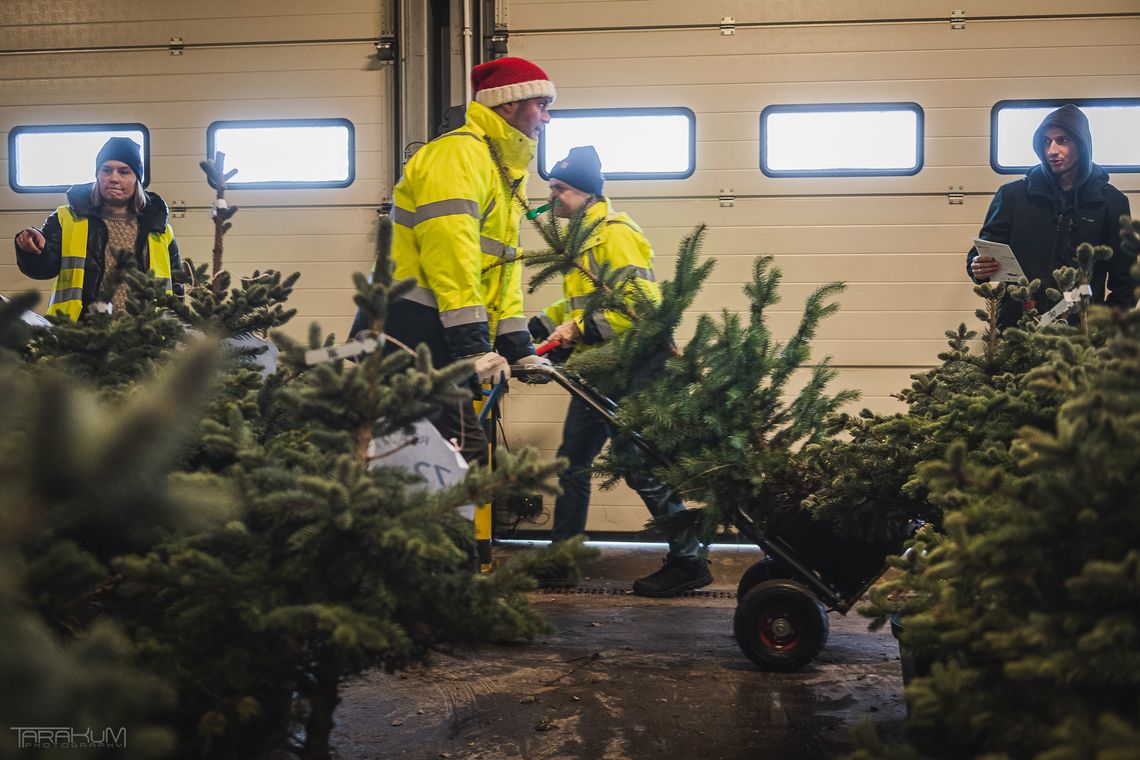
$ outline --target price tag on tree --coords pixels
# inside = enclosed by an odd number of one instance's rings
[[[1051,309],[1040,316],[1038,320],[1040,327],[1046,327],[1059,319],[1076,306],[1082,296],[1091,297],[1093,292],[1088,284],[1073,289],[1062,294],[1062,299]]]
[[[411,434],[400,432],[381,438],[374,438],[368,447],[369,467],[397,467],[414,473],[424,480],[428,490],[436,491],[460,483],[466,475],[469,466],[451,443],[445,440],[435,427],[425,420],[417,421]],[[475,505],[464,505],[456,510],[465,518],[474,520]]]

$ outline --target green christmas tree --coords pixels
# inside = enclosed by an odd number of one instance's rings
[[[796,454],[803,445],[815,443],[826,435],[825,418],[857,395],[853,391],[827,392],[835,373],[825,358],[810,367],[810,344],[820,321],[838,309],[832,299],[844,287],[837,282],[820,287],[808,298],[799,327],[786,343],[775,340],[766,322],[767,310],[779,300],[780,273],[768,256],[756,259],[752,281],[744,288],[751,304],[746,318],[726,310],[717,318],[705,315],[698,320],[694,336],[682,350],[674,350],[663,371],[647,383],[638,381],[651,357],[672,344],[674,332],[714,266],[713,260],[697,263],[706,229],[699,227],[680,245],[674,278],[662,284],[662,302],[634,301],[634,327],[599,348],[574,357],[567,368],[603,393],[623,394],[631,386],[640,389],[622,400],[617,418],[618,438],[639,436],[656,448],[661,466],[657,473],[691,501],[706,505],[661,522],[668,531],[688,531],[707,543],[722,525],[734,523],[739,506],[746,509],[749,519],[761,524],[779,510],[796,509],[810,491],[810,474]],[[609,454],[598,465],[613,481],[640,462]],[[792,395],[789,386],[796,371],[805,370],[808,378],[802,389]]]
[[[1130,756],[1140,735],[1140,612],[1140,500],[1137,496],[1140,393],[1136,381],[1140,368],[1139,314],[1126,317],[1126,331],[1108,344],[1098,365],[1075,372],[1062,354],[1031,375],[1028,381],[1050,391],[1071,387],[1072,393],[1058,411],[1054,433],[1026,427],[1012,444],[1010,466],[971,463],[965,443],[954,444],[944,461],[925,463],[918,469],[931,497],[945,508],[945,536],[933,532],[916,542],[916,558],[901,579],[873,592],[878,614],[903,613],[905,646],[916,655],[936,661],[931,675],[913,682],[907,692],[912,711],[907,728],[908,741],[925,757],[959,757],[988,752],[995,756],[1058,758]]]
[[[171,315],[178,299],[164,292],[163,286],[149,274],[138,271],[133,265],[134,253],[126,250],[117,250],[111,255],[116,265],[108,268],[100,287],[100,303],[107,306],[106,310],[89,309],[80,322],[74,323],[62,315],[51,317],[51,330],[38,330],[31,344],[31,358],[38,363],[56,367],[73,377],[83,379],[111,396],[123,391],[143,378],[151,375],[168,360],[170,354],[184,338],[185,326]],[[127,291],[124,308],[118,311],[110,307],[114,294],[122,288]]]
[[[839,415],[831,421],[833,437],[805,450],[806,463],[816,475],[816,488],[804,503],[816,516],[838,526],[844,534],[867,537],[886,537],[910,520],[919,519],[937,525],[941,522],[941,505],[929,499],[923,480],[916,475],[919,463],[942,458],[953,443],[964,440],[970,457],[983,464],[1008,464],[1010,444],[1022,426],[1031,425],[1048,431],[1066,394],[1028,385],[1025,376],[1060,350],[1080,361],[1093,356],[1110,335],[1106,329],[1087,326],[1088,298],[1077,303],[1078,327],[1061,320],[1040,329],[1031,302],[1040,285],[1037,281],[1015,285],[983,283],[973,288],[984,304],[975,313],[984,326],[978,352],[969,345],[978,334],[962,325],[947,334],[948,350],[940,354],[941,365],[914,376],[911,386],[897,394],[909,411],[890,415],[876,415],[866,410],[858,415]],[[1112,249],[1083,246],[1078,252],[1078,267],[1057,271],[1058,281],[1087,282],[1096,261]],[[1027,305],[1018,327],[997,330],[997,307],[1005,296]]]
[[[208,350],[192,351],[140,391],[111,402],[101,401],[90,388],[42,365],[29,366],[16,359],[24,333],[11,324],[22,308],[0,313],[0,334],[5,336],[0,359],[0,419],[8,433],[0,444],[0,637],[5,645],[0,656],[0,714],[8,727],[65,727],[89,745],[61,750],[59,736],[35,748],[36,735],[9,731],[3,740],[3,757],[55,756],[145,758],[168,756],[176,741],[162,714],[174,701],[166,679],[142,668],[117,616],[115,556],[170,536],[185,535],[224,517],[226,502],[198,498],[210,486],[199,477],[173,475],[182,441],[193,431],[195,415],[210,387],[198,382],[212,362]],[[32,296],[12,300],[17,307],[31,305]]]
[[[456,487],[431,493],[409,472],[369,466],[368,445],[374,439],[409,431],[415,422],[469,396],[456,385],[471,373],[466,363],[436,371],[425,353],[368,351],[351,361],[306,362],[307,352],[335,344],[314,326],[307,348],[276,334],[282,353],[282,369],[261,388],[246,387],[246,377],[205,422],[197,464],[233,483],[241,509],[240,519],[216,530],[158,547],[144,558],[123,559],[124,589],[141,615],[131,623],[146,661],[161,672],[187,672],[179,682],[179,733],[213,756],[241,756],[283,745],[305,758],[326,757],[341,681],[368,667],[400,668],[449,643],[535,635],[546,627],[528,607],[522,592],[533,587],[526,560],[485,577],[470,573],[471,524],[456,514],[456,507],[500,496],[546,489],[557,465],[538,462],[532,452],[501,456],[494,472],[473,472]],[[357,277],[357,302],[378,336],[382,331],[387,304],[410,286],[391,279],[390,225],[381,228],[374,282]],[[211,312],[244,314],[238,290]],[[219,286],[193,290],[191,308],[218,298]],[[238,645],[220,651],[213,642],[220,638]],[[202,630],[202,637],[185,636],[186,630]]]
[[[22,331],[4,322],[5,360],[23,380],[5,399],[20,417],[5,466],[12,468],[1,518],[31,524],[11,552],[20,574],[0,603],[23,604],[34,635],[87,652],[89,638],[118,665],[127,640],[139,671],[122,668],[122,688],[133,687],[175,736],[178,756],[249,757],[280,748],[307,758],[328,758],[339,683],[349,675],[374,667],[397,669],[451,645],[532,636],[546,627],[525,601],[537,563],[573,563],[583,552],[576,543],[507,564],[486,577],[471,572],[472,527],[455,508],[497,497],[546,490],[558,464],[539,462],[532,451],[499,457],[495,471],[475,471],[457,485],[433,492],[414,474],[369,460],[368,445],[375,437],[411,435],[415,425],[447,403],[467,398],[455,383],[471,373],[468,364],[435,371],[424,353],[363,351],[355,359],[312,363],[306,348],[280,336],[281,366],[271,375],[247,367],[242,352],[211,350],[218,338],[280,326],[292,315],[283,305],[295,279],[267,273],[230,287],[221,252],[232,208],[218,215],[213,275],[200,268],[185,305],[170,297],[147,275],[116,267],[105,285],[127,288],[126,308],[55,325],[24,352],[17,343]],[[357,300],[379,332],[389,303],[408,283],[393,283],[387,249],[391,230],[381,230],[376,283],[358,277]],[[113,407],[114,426],[92,425],[91,402],[75,386],[98,388]],[[91,715],[131,715],[140,700],[114,699],[111,692],[99,696],[121,710]],[[313,327],[308,349],[326,349],[336,342]],[[95,632],[94,619],[111,622],[121,634]],[[95,692],[85,686],[76,709]],[[67,477],[60,477],[59,457],[68,462]]]
[[[911,712],[903,747],[886,747],[866,725],[857,758],[1029,757],[1046,759],[1135,757],[1140,735],[1140,538],[1137,447],[1140,423],[1140,310],[1118,311],[1081,304],[1073,326],[1050,338],[1051,327],[1036,334],[1034,356],[1047,345],[1042,357],[1017,377],[1025,392],[1042,399],[1034,413],[1051,412],[1045,425],[1034,424],[1029,416],[996,456],[984,456],[966,436],[948,445],[943,455],[917,464],[914,479],[924,489],[925,499],[943,512],[942,531],[923,530],[906,556],[893,561],[902,575],[873,590],[869,614],[880,626],[890,614],[903,622],[901,645],[907,655],[933,663],[929,673],[912,681],[905,691]],[[1135,252],[1140,230],[1131,219],[1123,219],[1126,251]],[[1078,252],[1082,265],[1102,251]],[[1080,284],[1081,277],[1068,274],[1068,284]],[[1140,281],[1140,264],[1132,272]]]

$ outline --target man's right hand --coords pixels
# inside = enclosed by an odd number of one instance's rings
[[[986,280],[998,271],[999,265],[995,259],[989,256],[983,255],[979,255],[972,260],[971,265],[971,273],[975,280]]]
[[[581,332],[574,320],[568,320],[556,328],[548,337],[549,341],[558,340],[562,348],[571,348],[574,344],[581,336]]]
[[[22,230],[17,234],[15,240],[16,244],[22,251],[32,254],[38,254],[42,252],[46,241],[44,236],[38,229],[29,227]]]
[[[511,375],[509,362],[501,355],[493,351],[482,354],[475,361],[475,372],[480,383],[493,384],[509,379]]]

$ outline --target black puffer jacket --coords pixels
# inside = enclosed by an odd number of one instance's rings
[[[104,252],[108,238],[107,226],[91,203],[92,184],[71,186],[66,195],[69,207],[77,215],[88,219],[88,234],[83,293],[84,314],[88,304],[97,301],[104,273]],[[62,231],[57,212],[53,212],[45,221],[41,230],[45,238],[44,250],[38,254],[24,252],[16,245],[17,261],[20,271],[31,278],[41,280],[53,279],[59,275],[61,264]],[[162,233],[168,222],[168,208],[166,202],[155,193],[147,192],[147,203],[139,217],[139,228],[135,251],[138,267],[144,272],[150,269],[149,251],[147,237],[151,233]],[[172,240],[169,247],[172,271],[176,279],[181,268],[181,261],[176,240]],[[174,294],[181,296],[184,292],[182,284],[173,284]]]
[[[1130,214],[1128,198],[1108,182],[1108,174],[1092,161],[1092,140],[1085,115],[1073,105],[1066,105],[1047,116],[1035,133],[1033,146],[1042,163],[1030,169],[1026,177],[1000,187],[992,201],[979,238],[1010,244],[1028,279],[1042,280],[1042,290],[1038,299],[1038,311],[1043,312],[1055,304],[1044,295],[1044,288],[1057,288],[1052,273],[1058,267],[1075,264],[1075,250],[1080,243],[1111,246],[1115,253],[1109,261],[1097,263],[1092,283],[1093,302],[1129,308],[1136,304],[1135,287],[1130,271],[1133,261],[1120,245],[1120,216]],[[1061,127],[1075,139],[1080,152],[1081,166],[1077,181],[1072,191],[1062,191],[1044,156],[1042,134],[1049,127]],[[1000,323],[1002,327],[1015,324],[1020,316],[1020,306],[1009,299],[1001,305]],[[978,255],[976,248],[970,248],[965,266],[969,275],[972,260]]]

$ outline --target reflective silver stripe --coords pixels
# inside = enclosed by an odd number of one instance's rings
[[[655,276],[652,270],[631,265],[627,265],[618,269],[617,272],[620,274],[627,272],[632,272],[633,276],[645,280],[652,282],[655,282]]]
[[[69,301],[81,301],[83,293],[82,288],[70,288],[60,291],[52,292],[50,298],[49,305],[59,304]]]
[[[85,266],[85,257],[62,256],[61,259],[61,269],[83,269]]]
[[[476,305],[440,312],[440,319],[442,324],[446,328],[487,321],[487,315],[486,308],[481,305]]]
[[[172,278],[155,278],[161,283],[165,291],[169,292],[172,291]]]
[[[423,287],[417,286],[403,296],[404,299],[433,308],[438,308],[438,304],[433,292]]]
[[[497,257],[509,262],[517,259],[517,248],[513,246],[509,246],[501,242],[488,237],[480,236],[480,247],[483,253]]]
[[[593,316],[593,320],[603,340],[609,340],[615,337],[615,334],[611,326],[605,318],[603,313],[595,313]]]
[[[485,224],[487,219],[496,205],[496,199],[492,198],[490,203],[488,207],[481,217],[481,229]]]
[[[552,333],[557,326],[554,322],[548,315],[544,313],[539,317],[541,322],[543,326],[547,329],[548,333]]]
[[[579,296],[573,297],[569,300],[569,306],[572,311],[586,308],[588,301],[588,296]]]
[[[417,207],[415,214],[415,221],[416,225],[428,220],[444,216],[457,215],[466,215],[480,220],[480,212],[477,202],[468,199],[454,198],[428,203]]]
[[[502,335],[514,332],[527,332],[526,321],[525,317],[513,317],[499,320],[496,326],[496,335]]]
[[[598,275],[600,270],[600,266],[595,257],[593,248],[592,248],[587,251],[588,263],[590,272],[595,275]]]
[[[401,208],[394,205],[390,215],[394,224],[398,224],[405,227],[415,227],[415,213]]]
[[[397,206],[392,208],[391,217],[393,222],[402,226],[411,228],[427,220],[444,216],[457,215],[470,216],[480,220],[478,204],[474,201],[463,199],[448,199],[425,204],[417,208],[416,212],[408,211]]]
[[[477,140],[482,141],[478,136],[473,133],[464,131],[452,131],[439,136],[439,137],[435,139],[441,139],[449,137],[458,136],[465,136],[470,137]]]

